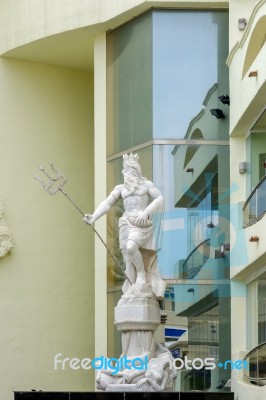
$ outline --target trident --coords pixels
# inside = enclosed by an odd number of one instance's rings
[[[39,177],[35,175],[34,178],[39,181],[44,189],[49,195],[53,195],[60,191],[72,204],[83,217],[83,218],[87,218],[84,213],[70,197],[63,189],[63,187],[67,182],[67,178],[63,174],[63,173],[56,169],[52,161],[49,161],[51,168],[55,175],[55,177],[51,177],[41,165],[38,165],[40,171],[45,174],[48,179],[48,185]],[[132,283],[114,255],[109,248],[95,228],[90,224],[89,224],[93,230],[105,247],[117,266],[122,272],[125,277],[129,282],[132,286]],[[54,184],[58,182],[58,185],[54,185]]]

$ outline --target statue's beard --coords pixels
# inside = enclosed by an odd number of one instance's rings
[[[126,189],[131,193],[133,193],[139,189],[140,185],[140,179],[138,177],[130,176],[125,176],[124,179],[124,184]]]

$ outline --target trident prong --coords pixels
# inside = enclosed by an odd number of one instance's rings
[[[50,182],[47,184],[39,177],[35,175],[33,178],[40,182],[45,191],[50,195],[53,195],[59,191],[63,193],[65,197],[66,197],[85,219],[86,215],[84,213],[70,197],[62,188],[67,182],[67,178],[63,174],[63,173],[56,169],[52,161],[49,161],[52,170],[56,176],[55,178],[51,177],[46,171],[42,165],[38,165],[40,171],[44,173]],[[102,238],[93,225],[89,224],[90,226],[101,241],[112,258],[117,266],[122,272],[125,277],[132,286],[131,281],[124,270],[119,263],[116,258]],[[61,178],[63,182],[56,186],[52,189],[54,183],[59,181]]]
[[[62,189],[63,187],[67,182],[67,180],[65,176],[60,171],[55,168],[53,163],[51,160],[49,163],[53,172],[54,172],[55,176],[55,177],[50,176],[43,166],[39,164],[38,166],[40,171],[44,173],[48,179],[48,183],[46,184],[40,177],[36,176],[34,176],[35,179],[39,181],[42,185],[44,189],[48,194],[53,195],[59,191],[59,190],[63,192],[64,193]],[[60,179],[62,180],[60,184],[56,186],[54,185],[55,183],[60,181]]]

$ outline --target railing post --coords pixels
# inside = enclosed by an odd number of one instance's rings
[[[256,220],[258,216],[258,189],[256,189]]]
[[[259,349],[258,347],[256,352],[257,358],[257,378],[261,377],[259,375]]]

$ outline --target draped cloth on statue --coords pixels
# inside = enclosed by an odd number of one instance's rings
[[[158,251],[161,246],[161,232],[162,234],[161,225],[161,220],[163,215],[164,209],[163,201],[159,202],[156,202],[156,210],[153,210],[152,215],[152,220],[148,220],[146,226],[136,226],[134,223],[138,216],[138,212],[124,212],[123,216],[119,220],[119,237],[120,249],[126,249],[126,242],[129,240],[133,240],[138,244],[141,249],[144,249]]]
[[[132,213],[124,213],[122,217],[119,220],[119,241],[121,250],[126,249],[126,244],[128,240],[134,241],[139,245],[142,256],[147,277],[147,282],[152,284],[154,295],[159,299],[163,298],[166,285],[162,279],[158,270],[157,259],[157,251],[160,249],[162,236],[161,221],[163,213],[163,201],[156,205],[156,212],[153,212],[152,220],[148,220],[146,226],[142,227],[134,225],[134,222],[138,216],[138,212]],[[123,286],[123,292],[126,293],[130,288],[130,283],[126,280]]]

